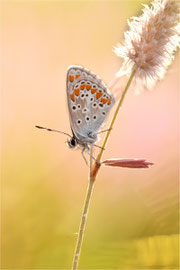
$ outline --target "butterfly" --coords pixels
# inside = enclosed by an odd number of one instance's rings
[[[68,146],[72,149],[76,148],[78,146],[82,147],[82,154],[85,159],[83,154],[85,150],[90,154],[90,150],[89,146],[94,145],[98,147],[95,143],[97,140],[99,131],[102,125],[105,121],[115,101],[113,96],[108,89],[104,82],[95,74],[82,66],[73,65],[68,68],[67,72],[66,85],[67,99],[69,114],[70,123],[72,132],[72,136],[66,133],[59,131],[38,126],[35,127],[39,128],[46,129],[46,130],[59,132],[67,135],[71,138],[67,142]]]

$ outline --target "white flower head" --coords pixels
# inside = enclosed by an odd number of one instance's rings
[[[180,45],[180,26],[179,22],[180,16],[178,3],[173,0],[154,0],[151,4],[151,6],[144,5],[143,14],[139,17],[133,17],[128,23],[129,27],[129,31],[126,31],[124,35],[125,39],[123,43],[114,49],[114,53],[124,59],[121,71],[116,75],[120,76],[122,72],[130,72],[135,65],[137,69],[136,74],[136,79],[140,80],[145,83],[146,87],[151,88],[158,79],[162,79],[168,67],[172,62],[176,50]]]

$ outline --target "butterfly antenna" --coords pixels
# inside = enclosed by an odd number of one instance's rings
[[[66,135],[70,137],[72,137],[70,134],[57,130],[44,127],[40,126],[35,126],[36,128],[43,129],[49,131],[60,133]]]

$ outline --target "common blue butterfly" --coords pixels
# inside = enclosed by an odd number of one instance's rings
[[[100,128],[105,121],[115,101],[113,96],[108,89],[104,82],[96,75],[92,72],[85,68],[81,66],[73,65],[68,68],[67,73],[66,85],[67,99],[71,129],[73,134],[71,137],[69,134],[59,131],[38,126],[35,126],[50,131],[54,131],[68,135],[70,139],[67,143],[70,148],[75,148],[78,144],[82,149],[82,154],[86,149],[89,154],[89,145],[94,145],[95,141],[96,143],[98,133]]]

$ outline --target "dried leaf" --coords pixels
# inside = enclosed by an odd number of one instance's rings
[[[115,159],[109,159],[102,162],[105,166],[119,167],[134,168],[150,168],[148,167],[152,165],[155,163],[150,162],[145,159],[129,159],[117,158]]]

